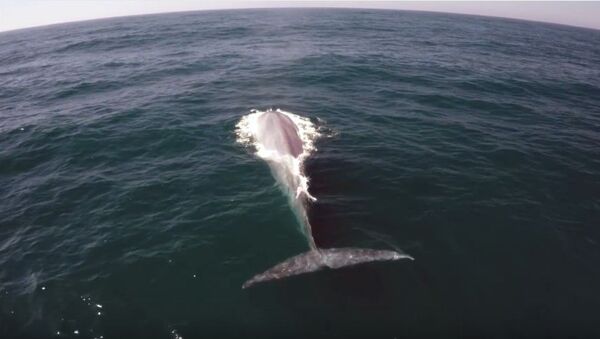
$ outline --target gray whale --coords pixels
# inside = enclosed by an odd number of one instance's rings
[[[256,140],[271,156],[266,158],[272,173],[284,192],[289,193],[290,203],[301,223],[309,245],[309,251],[292,257],[249,279],[241,287],[245,289],[259,283],[317,271],[324,269],[335,269],[369,262],[405,259],[414,259],[409,255],[389,250],[380,250],[357,248],[332,248],[326,249],[317,247],[314,240],[306,211],[308,205],[313,198],[306,190],[302,190],[302,178],[305,178],[301,164],[302,157],[304,153],[304,144],[299,133],[299,128],[290,117],[278,110],[267,110],[257,118],[256,128],[253,135]]]

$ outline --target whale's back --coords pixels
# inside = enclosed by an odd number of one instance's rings
[[[261,144],[269,151],[275,151],[282,155],[292,155],[293,157],[297,157],[303,153],[303,143],[299,135],[297,126],[295,124],[290,118],[283,113],[276,111],[267,111],[258,118],[259,128],[257,137],[259,138]]]

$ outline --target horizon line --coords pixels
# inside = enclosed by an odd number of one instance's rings
[[[121,19],[131,17],[136,17],[165,15],[183,13],[229,11],[260,10],[284,10],[295,9],[299,10],[308,9],[327,9],[350,10],[396,11],[403,12],[431,13],[464,16],[469,16],[485,18],[510,20],[560,26],[597,31],[600,31],[600,28],[570,24],[560,23],[549,21],[527,19],[510,17],[481,14],[463,13],[430,10],[408,9],[383,8],[371,7],[356,7],[324,6],[308,7],[300,6],[276,6],[274,7],[251,7],[229,8],[214,8],[170,11],[120,15],[68,21],[45,24],[24,27],[5,30],[0,30],[0,34],[18,32],[18,31],[63,25],[115,19]]]

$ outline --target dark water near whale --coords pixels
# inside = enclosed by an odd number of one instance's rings
[[[600,31],[521,21],[415,12],[305,9],[198,12],[110,19],[0,33],[0,338],[76,338],[354,337],[387,338],[414,337],[599,337],[600,329]],[[319,199],[309,211],[318,245],[325,247],[350,246],[404,250],[416,260],[375,264],[322,272],[241,290],[241,284],[252,275],[308,248],[286,199],[277,188],[266,164],[235,141],[235,124],[253,108],[277,107],[310,118],[331,136],[317,141],[318,150],[307,162],[311,193]]]

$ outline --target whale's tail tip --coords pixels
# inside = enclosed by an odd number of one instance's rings
[[[242,285],[242,289],[250,287],[256,284],[272,280],[280,279],[306,273],[315,272],[327,268],[335,269],[369,262],[380,261],[390,261],[404,259],[415,260],[409,255],[389,250],[380,250],[356,248],[332,248],[330,249],[315,249],[292,257],[276,265],[264,272],[256,275],[247,281]]]

